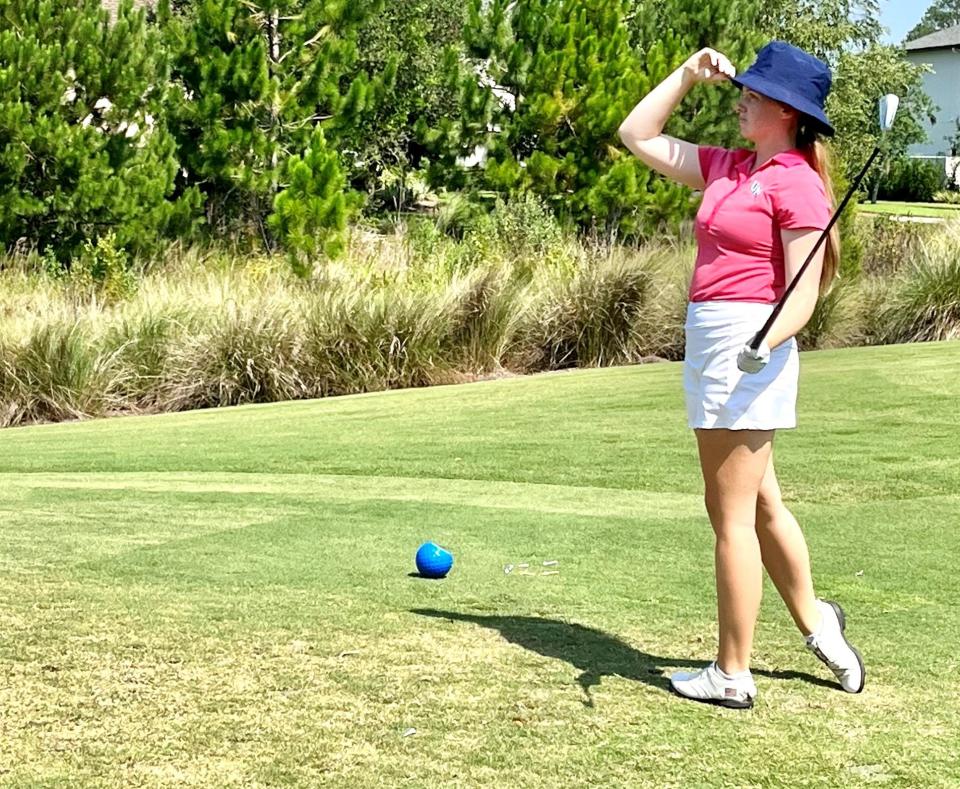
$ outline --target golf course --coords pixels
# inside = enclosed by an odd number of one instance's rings
[[[743,712],[690,703],[667,692],[669,671],[712,661],[716,644],[712,533],[704,511],[695,444],[685,422],[679,363],[583,370],[298,402],[12,428],[0,432],[0,783],[10,787],[245,786],[652,786],[831,786],[952,787],[960,785],[960,573],[960,342],[812,352],[802,355],[800,430],[778,434],[775,452],[784,495],[808,535],[818,595],[840,601],[848,614],[847,634],[864,654],[868,674],[863,694],[846,695],[804,645],[770,583],[766,584],[752,667],[760,692],[753,710]],[[442,581],[416,577],[413,554],[428,539],[448,547],[456,559]]]

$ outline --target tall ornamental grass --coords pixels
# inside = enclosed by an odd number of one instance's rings
[[[521,234],[515,221],[483,219],[453,238],[423,218],[391,234],[355,229],[343,261],[318,265],[309,279],[293,275],[285,260],[217,249],[171,247],[158,259],[140,261],[130,277],[98,279],[89,276],[95,260],[66,275],[49,274],[43,260],[32,254],[11,255],[0,263],[0,425],[84,418],[115,413],[158,412],[303,398],[474,380],[480,377],[682,358],[686,292],[695,251],[689,243],[664,243],[632,248],[572,239],[551,226],[535,205],[524,205],[519,214],[528,225]],[[960,224],[922,232],[888,223],[860,277],[843,279],[820,304],[799,339],[803,348],[960,338]]]
[[[882,342],[895,343],[960,339],[960,224],[951,223],[921,245],[912,259],[901,269],[891,296],[883,306],[879,335]]]
[[[125,412],[158,412],[303,398],[472,380],[480,377],[535,372],[569,366],[636,362],[663,341],[656,282],[669,269],[682,279],[684,250],[610,250],[564,243],[539,270],[487,237],[491,257],[482,264],[466,260],[461,244],[440,238],[432,255],[422,255],[400,235],[376,238],[376,253],[358,236],[344,262],[319,267],[309,280],[293,275],[282,258],[246,257],[172,247],[165,259],[149,262],[133,288],[124,291],[92,287],[87,275],[52,278],[32,258],[8,259],[0,283],[0,425],[71,419]]]

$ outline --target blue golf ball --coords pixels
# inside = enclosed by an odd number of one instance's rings
[[[447,575],[453,565],[453,556],[451,552],[433,542],[426,542],[419,547],[415,559],[418,572],[423,576],[429,578],[441,578]]]

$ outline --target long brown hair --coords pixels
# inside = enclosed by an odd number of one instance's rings
[[[796,147],[804,154],[816,172],[820,175],[831,203],[831,213],[836,207],[836,199],[830,174],[832,163],[832,154],[830,148],[819,140],[816,129],[801,114],[797,132]],[[838,272],[840,257],[840,238],[838,224],[834,224],[826,240],[824,258],[819,287],[821,295],[825,294],[830,288]]]

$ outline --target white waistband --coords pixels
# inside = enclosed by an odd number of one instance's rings
[[[755,325],[758,330],[776,306],[770,303],[731,301],[688,302],[686,321],[687,328],[697,327],[702,328],[725,326],[733,327],[743,324]]]

